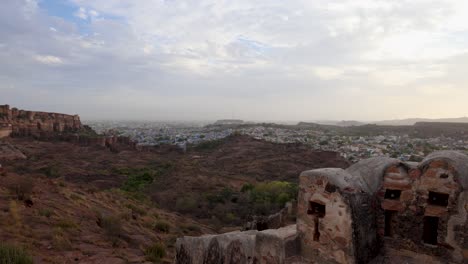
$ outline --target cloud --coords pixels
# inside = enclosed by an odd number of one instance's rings
[[[79,18],[84,19],[82,20],[87,20],[88,18],[88,13],[86,9],[82,7],[80,7],[75,13],[74,15]]]
[[[468,83],[466,73],[468,48],[468,10],[465,0],[404,0],[398,1],[376,0],[292,0],[287,2],[263,0],[216,1],[212,0],[188,1],[70,0],[62,13],[52,13],[53,0],[5,0],[0,11],[0,87],[16,87],[3,96],[4,100],[21,103],[20,107],[60,107],[88,117],[96,116],[111,117],[117,111],[122,118],[131,118],[138,114],[152,119],[216,119],[232,113],[233,109],[244,119],[384,119],[410,115],[426,116],[438,114],[422,106],[436,103],[444,91],[457,92],[457,99],[444,109],[443,115],[467,115],[461,98],[468,98],[463,89]],[[40,92],[43,96],[41,104],[24,95]],[[138,111],[133,108],[145,101]]]
[[[54,56],[46,55],[38,55],[34,56],[34,59],[39,62],[44,64],[51,65],[59,65],[63,63],[62,59],[58,57]]]

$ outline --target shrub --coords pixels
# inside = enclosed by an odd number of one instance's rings
[[[147,211],[143,208],[136,206],[133,204],[127,204],[127,208],[129,208],[132,212],[137,214],[143,216],[147,214]]]
[[[170,227],[169,223],[168,223],[164,221],[157,221],[154,226],[155,230],[165,233],[169,233]]]
[[[0,263],[5,264],[32,264],[33,260],[32,256],[27,253],[24,249],[14,246],[0,243]]]
[[[76,228],[79,226],[72,220],[67,218],[63,218],[62,220],[61,218],[57,224],[57,227],[59,227],[63,229],[67,229]]]
[[[49,218],[50,218],[53,212],[52,210],[47,208],[42,208],[44,209],[39,209],[39,215],[42,216]]]
[[[82,200],[82,197],[80,195],[73,193],[71,194],[70,195],[70,199],[75,200]]]
[[[241,191],[242,192],[247,192],[252,190],[256,187],[252,184],[250,183],[246,183],[242,186]]]
[[[118,243],[118,238],[122,237],[123,233],[122,225],[121,220],[120,218],[112,215],[103,215],[101,214],[98,218],[97,225],[104,229],[105,233],[111,240],[114,246]]]
[[[190,213],[197,209],[197,201],[194,199],[187,197],[181,197],[176,200],[175,210],[185,213]]]
[[[59,250],[68,250],[72,249],[72,243],[64,233],[60,231],[61,232],[56,232],[53,237],[52,243],[55,248]]]
[[[292,183],[287,182],[275,181],[271,181],[273,182],[261,183],[255,186],[255,188],[250,191],[252,201],[261,203],[267,201],[271,203],[276,204],[282,206],[288,201],[295,199],[297,195],[298,189],[297,185]]]
[[[21,224],[21,219],[18,211],[18,207],[16,202],[12,200],[9,205],[9,210],[11,217],[11,218],[16,226],[20,226]]]
[[[198,150],[211,150],[216,148],[223,144],[224,140],[225,139],[220,139],[216,140],[211,140],[202,142],[197,145],[196,145],[195,149]]]
[[[34,184],[32,180],[25,177],[20,177],[15,180],[15,181],[11,183],[8,187],[11,193],[15,194],[18,200],[30,199],[29,198],[34,188]]]
[[[159,263],[161,259],[165,257],[166,253],[164,245],[163,245],[159,243],[155,243],[146,249],[145,252],[146,260],[150,261],[154,263]]]
[[[154,179],[152,175],[150,173],[146,172],[145,173],[133,175],[128,176],[128,177],[123,186],[122,189],[126,191],[140,191],[146,186],[152,183]]]
[[[121,188],[122,190],[130,192],[138,192],[143,190],[147,186],[151,184],[156,178],[161,176],[168,172],[172,168],[172,164],[168,163],[163,163],[165,164],[160,164],[156,166],[147,168],[117,168],[112,171],[118,174],[128,176]]]
[[[49,178],[58,178],[60,175],[59,168],[57,166],[53,165],[49,165],[49,166],[44,167],[40,169],[40,172],[44,174]]]
[[[201,228],[199,226],[195,225],[188,225],[186,226],[187,230],[194,232],[200,232],[201,230]]]

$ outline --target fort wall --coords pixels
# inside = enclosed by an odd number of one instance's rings
[[[32,137],[43,140],[61,140],[66,141],[84,146],[95,146],[108,147],[113,151],[118,151],[121,147],[127,148],[136,149],[136,143],[132,141],[129,137],[108,136],[98,135],[90,128],[82,124],[79,116],[59,113],[46,112],[22,110],[16,108],[12,108],[8,105],[0,105],[0,138],[12,136],[15,137]]]

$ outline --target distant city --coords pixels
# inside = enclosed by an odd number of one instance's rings
[[[468,148],[468,138],[461,136],[418,136],[404,130],[401,131],[392,127],[380,126],[380,132],[368,133],[366,126],[352,122],[352,127],[362,127],[359,132],[343,129],[339,126],[345,121],[332,124],[328,122],[324,125],[312,123],[300,123],[296,125],[282,125],[271,123],[251,123],[240,120],[228,119],[217,121],[213,123],[193,122],[149,122],[127,121],[84,121],[100,134],[114,134],[128,136],[140,145],[152,146],[165,144],[176,145],[184,149],[189,145],[195,145],[208,141],[220,140],[233,134],[247,135],[257,139],[278,143],[299,143],[308,145],[313,149],[339,152],[343,157],[353,162],[366,158],[384,156],[400,159],[406,161],[419,161],[426,155],[436,150],[459,150],[467,152]],[[369,130],[374,127],[370,124]]]

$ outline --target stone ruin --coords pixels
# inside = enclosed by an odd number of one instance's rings
[[[419,164],[383,157],[363,160],[346,169],[328,168],[303,172],[300,176],[296,225],[261,231],[234,232],[218,235],[179,238],[176,243],[176,256],[175,263],[181,264],[240,263],[263,263],[268,264],[295,263],[418,263],[468,263],[468,156],[456,151],[441,151],[429,155]]]

